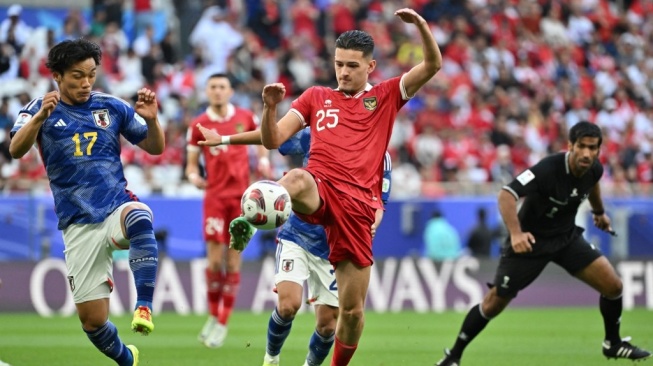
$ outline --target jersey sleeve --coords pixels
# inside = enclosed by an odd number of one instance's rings
[[[387,95],[388,100],[394,103],[396,108],[399,109],[404,106],[411,97],[407,95],[403,82],[405,74],[400,77],[396,77],[388,79],[378,84],[378,87],[382,89],[385,95]]]
[[[516,199],[517,199],[537,192],[545,177],[554,172],[548,171],[547,166],[551,165],[546,163],[546,158],[528,169],[522,172],[511,182],[502,188],[514,195]]]
[[[139,143],[146,138],[148,129],[147,124],[143,118],[135,112],[135,110],[129,105],[125,103],[122,112],[121,118],[123,122],[121,129],[121,134],[131,143],[135,145]]]
[[[17,131],[29,122],[32,118],[39,110],[42,102],[42,98],[38,98],[33,100],[22,108],[19,113],[10,132],[10,137],[13,137]]]
[[[391,178],[392,166],[390,153],[386,151],[384,158],[384,170],[383,175],[382,190],[381,199],[384,205],[386,205],[389,199],[391,191]]]
[[[310,125],[311,115],[312,115],[311,108],[311,104],[312,96],[315,90],[316,90],[314,86],[305,91],[296,99],[291,103],[290,111],[296,114],[304,127]]]
[[[308,154],[310,145],[310,128],[304,128],[298,132],[280,146],[278,150],[283,156],[290,155],[304,155]]]

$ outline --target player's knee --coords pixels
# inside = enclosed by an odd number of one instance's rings
[[[124,225],[126,238],[130,239],[141,233],[153,231],[153,220],[151,211],[147,207],[135,206],[136,207],[131,207],[125,210],[124,219]]]
[[[299,309],[301,304],[297,303],[293,301],[280,301],[277,306],[277,311],[282,318],[287,320],[289,319],[293,319],[296,315]]]
[[[282,179],[278,182],[283,185],[289,193],[291,197],[295,197],[306,189],[308,185],[308,179],[312,179],[312,176],[306,171],[302,169],[293,169],[286,173]]]
[[[488,319],[494,318],[501,313],[510,302],[510,298],[504,298],[498,295],[495,288],[487,293],[482,302],[480,306],[481,311],[483,316]]]
[[[605,288],[602,292],[603,296],[609,299],[615,299],[619,298],[622,294],[623,290],[623,283],[618,277],[613,279],[607,284],[606,284]]]
[[[335,333],[336,326],[336,322],[334,321],[330,321],[326,323],[317,322],[319,323],[316,326],[316,330],[320,335],[324,337],[328,337]]]
[[[340,308],[340,318],[346,322],[352,324],[357,324],[362,321],[364,316],[364,312],[362,307],[355,307],[351,308]]]

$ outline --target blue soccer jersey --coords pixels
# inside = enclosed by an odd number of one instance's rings
[[[328,259],[329,251],[325,230],[321,225],[315,225],[307,223],[303,221],[292,212],[289,219],[280,229],[278,233],[278,238],[290,241],[298,245],[310,253],[323,259]],[[309,159],[310,139],[310,128],[305,128],[297,133],[279,147],[279,152],[283,155],[303,155],[303,164],[305,167]],[[391,186],[391,158],[387,151],[384,158],[384,172],[382,192],[382,200],[385,205],[389,197]]]
[[[123,167],[120,159],[121,147],[120,134],[133,144],[137,144],[147,136],[147,124],[127,102],[108,94],[93,92],[87,102],[79,105],[68,105],[61,100],[48,119],[43,123],[36,140],[49,180],[55,203],[55,210],[59,221],[58,228],[62,230],[72,224],[86,224],[102,222],[112,212],[121,205],[129,201],[138,201],[137,197],[127,190],[127,183],[123,173]],[[27,123],[41,109],[42,97],[32,101],[21,110],[18,118],[11,131],[12,135]]]

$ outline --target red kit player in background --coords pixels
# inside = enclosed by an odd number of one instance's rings
[[[412,9],[402,9],[394,12],[403,22],[415,25],[422,41],[424,60],[402,75],[384,81],[373,86],[368,83],[369,76],[377,66],[373,58],[374,42],[369,34],[357,30],[344,32],[336,39],[334,62],[338,88],[311,87],[292,103],[291,108],[281,119],[277,120],[277,106],[285,97],[285,87],[280,83],[265,85],[262,96],[264,104],[260,134],[262,143],[269,149],[275,149],[308,124],[311,129],[310,157],[306,168],[293,169],[279,181],[288,191],[292,199],[293,209],[305,222],[324,225],[330,250],[329,261],[334,265],[338,290],[340,314],[337,322],[335,347],[331,365],[342,366],[348,364],[356,349],[364,327],[364,309],[372,262],[372,229],[377,209],[383,209],[381,197],[383,162],[397,112],[441,67],[442,57],[429,26],[425,20]],[[255,230],[242,216],[231,222],[230,229],[234,248],[243,250]],[[199,144],[210,146],[248,143],[258,132],[236,136],[225,136],[199,127],[206,140]]]
[[[203,147],[198,145],[198,140],[203,140],[203,136],[196,127],[199,124],[220,134],[232,134],[258,129],[257,117],[250,111],[236,107],[230,103],[233,91],[230,81],[225,74],[214,74],[208,78],[205,92],[209,103],[208,109],[192,122],[188,135],[186,176],[190,182],[200,189],[205,189],[203,226],[207,255],[206,279],[208,304],[210,315],[198,338],[202,342],[208,347],[213,348],[222,346],[227,334],[227,323],[233,308],[239,287],[241,261],[240,252],[228,248],[229,240],[228,224],[231,220],[241,215],[240,203],[242,194],[250,184],[250,165],[247,146],[227,146]],[[268,177],[269,167],[268,152],[262,145],[258,150],[259,159],[258,170],[264,177]],[[200,155],[203,155],[206,177],[200,175]]]

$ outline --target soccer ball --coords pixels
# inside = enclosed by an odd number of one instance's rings
[[[241,208],[243,216],[251,225],[259,229],[269,230],[279,227],[285,223],[289,217],[292,208],[289,192],[277,182],[266,180],[256,182],[249,186],[242,196],[241,203]]]

